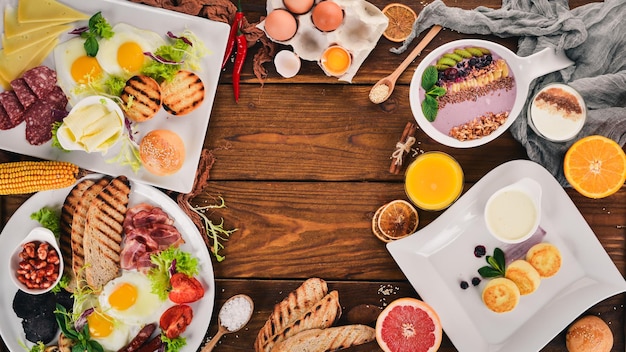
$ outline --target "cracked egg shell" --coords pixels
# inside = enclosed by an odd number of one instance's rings
[[[269,13],[265,20],[265,31],[269,37],[277,41],[285,41],[291,39],[295,34],[297,30],[297,22],[295,18],[291,13],[284,9],[276,9]]]
[[[342,24],[344,16],[342,8],[336,3],[330,0],[325,0],[317,4],[313,9],[311,16],[312,21],[315,27],[324,32],[330,32],[336,30]]]

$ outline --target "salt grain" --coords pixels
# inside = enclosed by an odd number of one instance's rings
[[[252,307],[249,301],[244,297],[236,297],[231,300],[227,301],[221,309],[219,313],[219,317],[221,325],[227,328],[228,331],[237,331],[246,324],[251,314]]]

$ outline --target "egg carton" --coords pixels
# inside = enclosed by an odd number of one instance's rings
[[[342,75],[337,78],[341,81],[351,82],[360,67],[377,43],[388,24],[388,18],[374,5],[363,0],[332,0],[344,10],[344,18],[340,27],[333,32],[322,32],[314,26],[311,16],[312,10],[302,15],[295,15],[298,23],[298,28],[295,35],[287,41],[277,41],[269,38],[277,43],[292,46],[293,50],[301,59],[309,61],[317,61],[321,68],[320,60],[325,49],[332,45],[338,45],[343,47],[351,54],[352,60],[349,69]],[[276,9],[285,8],[282,0],[267,0],[267,14]],[[264,25],[266,21],[262,21],[257,27],[265,31]],[[322,0],[316,0],[316,4]]]

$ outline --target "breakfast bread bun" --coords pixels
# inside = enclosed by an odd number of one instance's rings
[[[489,281],[482,292],[482,299],[487,308],[496,313],[502,313],[511,311],[518,305],[520,298],[520,292],[518,286],[512,281],[506,278],[499,277]]]
[[[535,292],[539,286],[541,281],[541,278],[539,274],[531,264],[524,260],[516,260],[509,264],[505,272],[505,277],[513,281],[518,286],[521,295],[526,295]]]
[[[599,317],[591,315],[587,315],[574,322],[568,329],[566,335],[566,345],[568,352],[610,352],[613,346],[613,336],[612,332],[606,323]]]
[[[125,106],[124,110],[126,117],[135,122],[141,122],[146,121],[154,117],[160,109],[162,104],[161,89],[158,83],[153,78],[142,75],[137,75],[130,78],[126,83],[121,95],[121,98]]]
[[[555,246],[549,243],[544,242],[535,245],[529,249],[526,256],[526,260],[534,267],[542,278],[548,278],[554,276],[559,271],[562,264],[562,258],[559,249]]]
[[[151,131],[142,138],[139,147],[140,158],[144,167],[150,172],[159,176],[165,176],[173,174],[180,170],[185,160],[186,153],[184,143],[178,134],[169,130],[160,129]]]
[[[164,109],[173,115],[181,116],[190,113],[202,104],[205,94],[205,87],[200,77],[191,71],[183,70],[179,70],[172,80],[161,82],[161,89],[163,100],[163,105]]]

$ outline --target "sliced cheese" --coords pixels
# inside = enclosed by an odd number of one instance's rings
[[[106,105],[102,104],[96,103],[72,111],[64,120],[57,132],[57,136],[61,144],[65,149],[72,150],[83,150],[89,153],[97,151],[105,151],[118,140],[123,129],[122,122],[122,118],[116,110],[109,111]]]
[[[111,111],[93,123],[89,126],[87,132],[80,140],[87,152],[106,150],[111,145],[118,139],[122,129],[119,117],[115,111]]]
[[[10,87],[10,82],[6,81],[1,75],[0,77],[0,88],[1,86],[4,90],[8,90],[12,87]]]
[[[54,0],[20,0],[18,4],[18,21],[24,23],[36,22],[57,21],[62,20],[68,22],[70,22],[89,19],[88,15],[78,11],[66,5],[60,3]]]
[[[58,38],[52,38],[47,43],[30,47],[11,54],[6,54],[4,50],[0,50],[0,77],[9,82],[19,77],[28,69],[40,65],[58,43]]]
[[[56,26],[46,27],[30,33],[23,34],[9,38],[3,35],[2,38],[2,43],[5,54],[9,54],[23,50],[31,46],[37,45],[48,42],[50,39],[58,37],[62,33],[67,31],[72,27],[69,25],[54,25]]]
[[[41,22],[20,23],[17,18],[17,12],[15,8],[7,5],[4,12],[4,35],[7,38],[14,38],[12,37],[23,35],[43,29],[49,27],[66,23],[68,22],[64,20]]]
[[[92,104],[73,112],[64,119],[63,124],[68,127],[76,138],[76,140],[80,140],[87,132],[90,125],[108,113],[108,110],[104,104]]]

